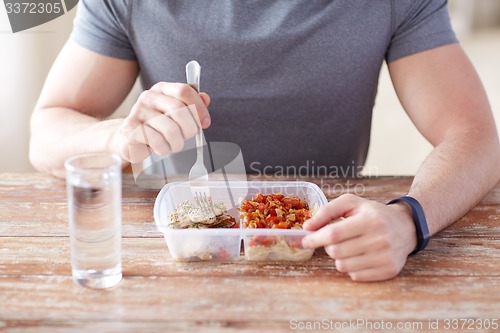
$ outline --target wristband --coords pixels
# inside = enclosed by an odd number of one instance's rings
[[[418,201],[414,198],[409,196],[404,196],[397,198],[390,201],[386,204],[388,205],[396,203],[400,201],[404,201],[411,207],[413,220],[416,229],[417,239],[417,248],[409,255],[413,255],[423,250],[427,245],[430,239],[430,235],[424,212],[422,207]]]

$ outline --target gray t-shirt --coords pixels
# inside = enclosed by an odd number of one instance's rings
[[[185,82],[185,63],[196,58],[202,67],[202,90],[210,93],[212,125],[205,133],[207,140],[234,142],[241,147],[248,172],[281,170],[288,166],[315,168],[324,166],[323,170],[358,167],[365,162],[368,149],[372,114],[381,65],[418,52],[457,42],[450,23],[445,0],[317,0],[311,1],[278,0],[81,0],[72,37],[81,46],[108,56],[139,61],[142,86],[147,89],[159,81]]]

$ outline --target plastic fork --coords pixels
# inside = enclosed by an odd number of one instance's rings
[[[205,204],[207,201],[202,198],[209,198],[210,194],[208,183],[208,172],[205,166],[203,158],[204,144],[204,135],[201,126],[200,126],[195,138],[196,142],[196,160],[189,173],[189,179],[191,191],[198,205],[202,208],[201,203]],[[197,61],[193,60],[186,65],[186,73],[187,83],[191,86],[199,93],[200,83],[201,67]],[[211,210],[213,213],[213,208]]]

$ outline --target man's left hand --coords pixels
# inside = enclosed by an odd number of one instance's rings
[[[324,246],[327,254],[335,260],[336,269],[340,272],[348,273],[353,281],[377,281],[390,279],[398,275],[405,263],[408,255],[415,249],[417,243],[415,227],[412,220],[410,208],[404,203],[386,205],[350,194],[345,194],[333,200],[323,207],[310,219],[304,223],[303,228],[315,232],[305,237],[302,243],[305,248],[316,248]]]

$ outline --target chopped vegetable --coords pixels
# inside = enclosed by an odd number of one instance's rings
[[[266,195],[259,193],[251,200],[244,200],[239,208],[241,218],[245,228],[257,228],[300,229],[305,220],[309,219],[311,215],[307,201],[298,197],[287,197],[280,193]]]

